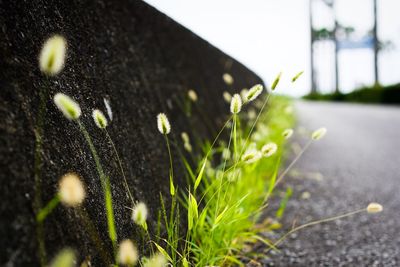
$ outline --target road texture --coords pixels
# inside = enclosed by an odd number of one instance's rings
[[[298,162],[291,173],[279,188],[283,190],[290,185],[295,192],[288,204],[283,220],[284,228],[271,238],[275,238],[286,232],[294,222],[298,225],[318,219],[332,216],[365,207],[371,202],[379,202],[385,207],[381,214],[360,214],[333,222],[310,227],[293,234],[279,246],[280,252],[269,252],[266,259],[262,260],[264,266],[400,266],[400,117],[400,107],[306,102],[298,101],[296,105],[299,129],[294,139],[302,146],[306,141],[301,127],[312,130],[324,126],[329,130],[324,139],[314,143]]]

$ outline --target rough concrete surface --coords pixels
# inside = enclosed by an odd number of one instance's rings
[[[43,138],[41,188],[43,203],[49,201],[56,192],[59,177],[69,171],[74,171],[82,177],[87,188],[87,198],[83,206],[90,216],[106,245],[111,250],[106,231],[106,224],[101,187],[89,149],[76,125],[63,117],[53,104],[52,97],[56,92],[63,92],[71,96],[80,103],[83,113],[82,119],[92,137],[106,171],[110,175],[114,202],[118,238],[135,238],[135,229],[130,219],[130,211],[125,208],[129,203],[111,148],[104,136],[94,124],[90,115],[93,108],[105,110],[103,98],[109,98],[114,115],[108,130],[122,159],[130,186],[136,199],[146,202],[150,209],[149,229],[153,229],[159,204],[159,192],[168,197],[168,156],[163,137],[157,132],[155,116],[162,111],[168,114],[173,128],[171,136],[173,143],[180,144],[180,131],[187,131],[193,139],[211,137],[228,112],[228,106],[222,100],[222,90],[234,91],[261,82],[257,76],[242,65],[142,1],[42,1],[38,0],[10,1],[0,0],[0,199],[0,266],[38,266],[38,260],[33,206],[34,192],[34,153],[35,143],[34,132],[37,122],[40,88],[47,88]],[[79,217],[74,210],[59,205],[45,222],[45,237],[48,259],[66,245],[79,250],[80,258],[90,256],[95,264],[99,258]],[[37,59],[42,43],[54,33],[62,34],[69,41],[65,68],[58,77],[46,78],[40,73]],[[192,108],[192,115],[189,119],[178,104],[184,99],[189,88],[195,89],[200,99]],[[186,187],[182,166],[175,160],[176,183],[182,187]],[[227,88],[221,77],[224,72],[230,72],[236,80],[234,86]],[[173,145],[174,158],[179,159],[178,146]]]

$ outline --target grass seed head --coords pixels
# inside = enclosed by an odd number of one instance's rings
[[[327,132],[327,129],[323,127],[318,129],[313,132],[311,138],[314,140],[318,140],[324,137]]]
[[[63,114],[67,119],[72,120],[78,120],[81,115],[81,109],[78,103],[68,96],[62,93],[57,93],[54,97],[54,102],[57,107]]]
[[[189,136],[186,132],[182,132],[181,135],[181,137],[184,143],[186,143],[190,142],[189,137]]]
[[[272,84],[271,89],[274,90],[275,90],[280,80],[282,73],[283,72],[279,72]]]
[[[367,206],[367,212],[371,214],[374,213],[378,213],[382,212],[383,208],[383,206],[381,204],[377,203],[373,203],[375,202],[371,203]]]
[[[227,85],[232,85],[234,82],[234,80],[232,76],[228,73],[224,73],[222,77],[224,81]]]
[[[127,239],[125,239],[120,243],[117,256],[118,263],[123,264],[121,265],[131,266],[135,265],[137,262],[139,257],[137,249],[131,240]]]
[[[198,99],[197,93],[192,89],[191,88],[188,92],[188,96],[191,101],[196,102]]]
[[[156,253],[149,259],[145,262],[143,266],[146,267],[165,267],[167,263],[167,259],[160,253]]]
[[[239,94],[235,94],[232,98],[230,108],[231,113],[236,114],[240,112],[242,107],[242,100]]]
[[[141,226],[145,229],[147,229],[147,224],[146,222],[148,214],[148,210],[146,205],[142,202],[138,202],[133,208],[132,215],[132,220],[137,224]]]
[[[64,66],[67,44],[66,40],[61,35],[55,35],[47,39],[42,48],[39,57],[39,66],[41,71],[45,74],[50,76],[54,76],[58,74],[62,70]]]
[[[97,127],[103,129],[107,127],[108,123],[108,122],[102,111],[98,110],[100,109],[96,109],[92,111],[92,116]]]
[[[285,139],[289,139],[293,134],[294,130],[293,132],[293,129],[287,129],[283,131],[282,135]]]
[[[261,152],[264,157],[269,157],[273,155],[277,150],[277,145],[275,143],[271,142],[272,143],[269,143],[265,145],[261,148]]]
[[[60,201],[65,205],[71,207],[75,207],[80,205],[84,200],[86,195],[83,183],[77,175],[73,173],[66,173],[61,179],[59,183],[59,193]]]
[[[304,72],[305,71],[301,71],[295,75],[292,79],[292,83],[294,83]]]
[[[259,160],[261,157],[261,153],[255,149],[248,149],[243,155],[241,159],[243,159],[241,160],[247,164],[250,164],[255,162]]]
[[[171,127],[169,121],[167,117],[164,113],[161,113],[157,115],[157,123],[158,129],[162,134],[166,135],[170,133]]]
[[[51,262],[49,266],[52,267],[75,267],[76,259],[76,253],[70,248],[65,248],[58,252],[58,253]]]
[[[232,98],[232,96],[229,92],[225,91],[223,93],[223,97],[226,102],[229,103],[231,102]]]
[[[261,94],[263,90],[263,86],[260,84],[256,84],[258,85],[255,85],[251,88],[249,89],[245,95],[245,102],[249,102],[254,100]]]

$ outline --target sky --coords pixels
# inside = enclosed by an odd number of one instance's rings
[[[310,66],[310,43],[309,0],[165,0],[146,0],[146,2],[155,7],[215,46],[244,64],[259,75],[267,84],[271,83],[278,72],[283,71],[281,82],[281,92],[294,96],[300,96],[308,93],[311,87]],[[378,36],[383,41],[391,41],[390,47],[380,53],[379,66],[380,82],[384,85],[400,82],[400,18],[398,14],[400,9],[400,0],[378,0]],[[371,49],[341,50],[339,54],[339,72],[341,91],[347,92],[364,85],[372,85],[374,77],[373,72],[373,54]],[[356,31],[355,36],[362,36],[372,28],[373,22],[373,0],[336,0],[334,12],[339,23],[354,27]],[[333,52],[334,47],[331,42],[325,41],[314,45],[316,72],[318,89],[323,92],[329,92],[334,90],[334,77]],[[314,27],[331,27],[333,23],[333,13],[319,0],[313,0],[313,13]],[[290,83],[290,78],[301,70],[305,71],[304,75],[294,84]]]

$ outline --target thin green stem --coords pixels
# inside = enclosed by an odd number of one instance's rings
[[[170,186],[170,192],[171,196],[174,196],[175,194],[175,188],[173,183],[174,177],[173,164],[171,151],[170,147],[169,140],[168,136],[165,134],[164,136],[166,140],[166,143],[169,156],[170,168],[169,172]]]
[[[366,211],[366,208],[365,208],[350,212],[344,214],[315,221],[310,222],[299,226],[295,228],[294,228],[285,234],[272,245],[272,247],[275,247],[281,243],[286,237],[295,232],[305,228],[311,226],[332,221],[346,217]],[[270,249],[271,251],[271,248],[267,250],[267,253]]]
[[[45,219],[57,206],[60,202],[60,198],[58,194],[57,194],[46,204],[47,205],[43,208],[37,213],[36,220],[38,223],[42,223]]]
[[[108,229],[109,237],[112,242],[115,253],[117,246],[117,236],[115,228],[114,215],[112,204],[112,197],[110,184],[109,177],[105,175],[98,155],[90,136],[85,127],[83,123],[79,120],[77,120],[78,125],[88,144],[94,160],[96,165],[96,169],[99,175],[101,182],[103,190],[104,195],[106,212],[107,216]]]
[[[134,200],[129,188],[129,186],[127,182],[126,176],[118,153],[116,149],[115,145],[111,138],[111,137],[108,132],[107,129],[104,128],[104,130],[108,139],[109,143],[112,145],[114,153],[116,157],[120,170],[124,180],[124,184],[126,191],[127,191],[132,203],[133,204],[134,204]]]
[[[272,192],[276,187],[283,179],[285,176],[294,165],[301,157],[304,153],[309,147],[313,141],[312,138],[303,148],[297,155],[295,158],[286,168],[279,176],[272,188],[270,191],[269,189],[269,191],[264,199],[263,203],[266,203],[270,196]]]
[[[253,123],[251,128],[247,136],[243,146],[241,150],[239,159],[243,154],[244,152],[250,137],[256,125],[257,124],[260,117],[270,98],[271,94],[272,93],[269,93],[260,110],[254,122]]]

